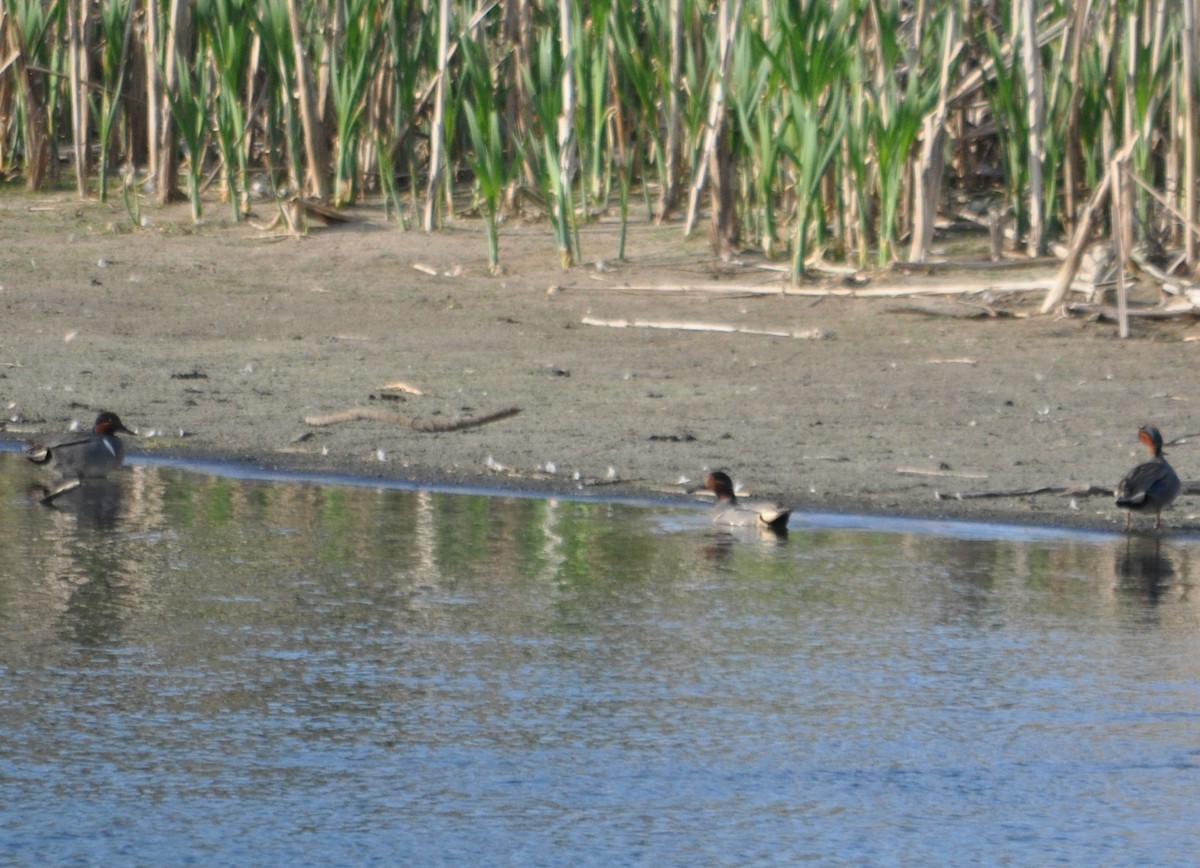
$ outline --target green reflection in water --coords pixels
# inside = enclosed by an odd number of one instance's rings
[[[483,810],[492,822],[521,813],[563,829],[586,813],[642,842],[643,804],[671,804],[669,840],[705,841],[720,825],[739,846],[765,814],[862,823],[862,841],[929,824],[930,863],[960,855],[943,837],[944,818],[962,810],[971,831],[999,803],[1037,818],[1066,804],[1074,817],[1091,792],[1090,779],[1060,775],[1053,763],[1092,768],[1102,786],[1154,795],[1158,776],[1140,762],[1150,742],[1170,761],[1192,750],[1200,616],[1191,590],[1195,545],[1149,537],[1029,542],[831,529],[797,528],[784,542],[717,535],[701,512],[666,513],[626,505],[227,480],[163,468],[135,467],[48,510],[34,502],[37,469],[0,454],[0,746],[0,776],[24,808],[24,828],[71,824],[85,810],[95,828],[141,831],[140,845],[159,833],[146,808],[170,800],[187,828],[228,830],[257,808],[249,840],[280,856],[297,826],[321,828],[333,803],[351,824],[364,801],[423,836],[452,838]],[[559,854],[564,865],[588,860],[587,847]],[[1092,812],[1110,822],[1112,801],[1092,799]],[[321,856],[345,857],[334,835]],[[529,827],[516,823],[512,840],[527,841]],[[1163,816],[1183,816],[1167,801]]]

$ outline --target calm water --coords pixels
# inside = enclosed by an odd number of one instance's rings
[[[700,511],[241,480],[139,465],[112,484],[70,494],[53,510],[29,501],[36,475],[14,456],[0,453],[0,862],[7,864],[367,864],[695,865],[812,862],[859,864],[1186,864],[1200,851],[1200,601],[1194,589],[1200,558],[1196,539],[1031,533],[1014,529],[796,516],[786,543],[715,537]]]

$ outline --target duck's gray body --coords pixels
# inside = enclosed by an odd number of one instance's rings
[[[785,531],[791,510],[772,503],[739,501],[734,492],[732,481],[728,475],[719,470],[706,474],[704,487],[716,495],[717,500],[713,515],[713,524],[718,527],[757,527],[778,532]]]
[[[78,432],[32,442],[24,454],[28,460],[47,467],[63,479],[81,479],[105,477],[121,466],[125,456],[124,446],[116,432],[131,433],[114,413],[104,412],[99,415],[91,432]]]

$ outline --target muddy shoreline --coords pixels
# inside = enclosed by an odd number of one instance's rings
[[[433,235],[401,230],[372,208],[359,209],[356,223],[297,239],[273,239],[245,224],[191,226],[184,206],[149,213],[149,228],[131,229],[122,210],[57,194],[33,198],[9,192],[0,196],[0,216],[12,241],[0,253],[0,397],[7,441],[62,428],[110,408],[144,435],[130,449],[145,454],[242,461],[264,468],[561,493],[684,499],[684,489],[708,468],[726,468],[750,493],[784,500],[798,509],[1116,529],[1125,521],[1106,496],[1048,495],[956,500],[957,492],[1113,485],[1144,454],[1135,433],[1146,421],[1159,425],[1168,441],[1199,431],[1193,363],[1199,346],[1192,321],[1135,322],[1132,340],[1120,341],[1108,323],[1053,317],[955,319],[899,313],[885,300],[756,293],[780,287],[779,274],[754,261],[716,268],[702,238],[683,239],[678,226],[639,225],[631,228],[627,262],[612,262],[617,226],[604,222],[583,228],[584,266],[561,272],[545,225],[508,225],[501,231],[502,276],[489,275],[481,226],[466,220]],[[469,430],[428,433],[368,419],[314,428],[304,418],[362,406],[440,423],[512,406],[520,414]],[[892,272],[871,277],[873,285],[950,285],[963,277]],[[1200,478],[1200,454],[1186,441],[1167,451],[1184,480]],[[1185,494],[1163,518],[1167,527],[1196,529],[1193,500]],[[1019,314],[1037,308],[1042,295],[995,293],[992,301]],[[1045,266],[997,275],[997,282],[1043,281],[1053,272]],[[1153,302],[1157,288],[1142,285],[1137,297]],[[615,327],[621,320],[665,327]]]

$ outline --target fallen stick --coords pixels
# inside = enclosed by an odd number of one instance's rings
[[[868,287],[844,287],[814,288],[729,284],[633,285],[572,286],[565,289],[578,290],[596,290],[626,292],[652,292],[729,294],[755,296],[779,295],[805,297],[886,298],[913,296],[968,295],[987,292],[1004,293],[1043,292],[1054,284],[1052,277],[995,281],[978,281],[965,285],[961,282],[945,286],[911,285],[883,285]],[[1075,289],[1086,291],[1091,288],[1080,283]]]
[[[594,289],[629,292],[700,293],[725,294],[768,295],[795,294],[795,290],[778,284],[773,285],[722,283],[710,284],[645,285],[603,285],[598,287],[582,285],[569,287],[567,289]]]
[[[962,261],[946,260],[937,260],[922,262],[898,261],[891,263],[891,268],[898,271],[924,273],[971,271],[991,272],[996,271],[1008,271],[1029,268],[1046,267],[1059,264],[1057,257],[1040,257],[1038,258],[1014,258],[997,261],[985,260],[966,260]]]
[[[954,285],[944,286],[889,286],[885,285],[851,290],[850,295],[860,298],[917,296],[924,295],[966,295],[989,292],[1017,293],[1043,291],[1053,282],[1047,278],[1017,279],[998,281],[976,281],[972,283],[957,281]]]
[[[354,407],[331,414],[304,417],[304,422],[310,426],[323,427],[346,422],[364,420],[384,422],[410,428],[416,431],[428,433],[437,433],[464,430],[508,418],[521,412],[521,408],[517,407],[506,408],[471,418],[451,420],[424,419],[407,416],[378,408],[366,407]]]
[[[586,316],[581,319],[582,324],[614,328],[643,328],[688,331],[696,331],[729,333],[802,339],[823,339],[829,337],[829,333],[819,327],[797,331],[775,330],[759,330],[718,323],[668,322],[616,319],[603,319]]]
[[[1184,316],[1195,316],[1200,315],[1200,309],[1189,303],[1177,303],[1168,307],[1138,308],[1131,308],[1126,311],[1126,315],[1131,318],[1156,319],[1169,319]],[[1117,308],[1091,303],[1077,302],[1066,304],[1064,308],[1069,314],[1095,315],[1103,319],[1116,321],[1119,317]]]
[[[973,479],[988,479],[987,473],[961,472],[948,470],[936,469],[927,469],[911,467],[898,467],[896,473],[903,475],[912,475],[942,477],[951,477]]]
[[[1091,496],[1095,495],[1112,496],[1113,488],[1094,485],[1086,486],[1044,486],[1033,488],[993,490],[947,493],[935,492],[935,498],[939,500],[946,499],[966,500],[971,499],[1021,497],[1048,494],[1078,496]]]
[[[996,318],[1013,316],[1010,312],[988,305],[954,300],[938,299],[923,299],[917,298],[909,301],[892,304],[884,309],[884,313],[893,313],[914,314],[928,316],[942,316],[954,318]]]

